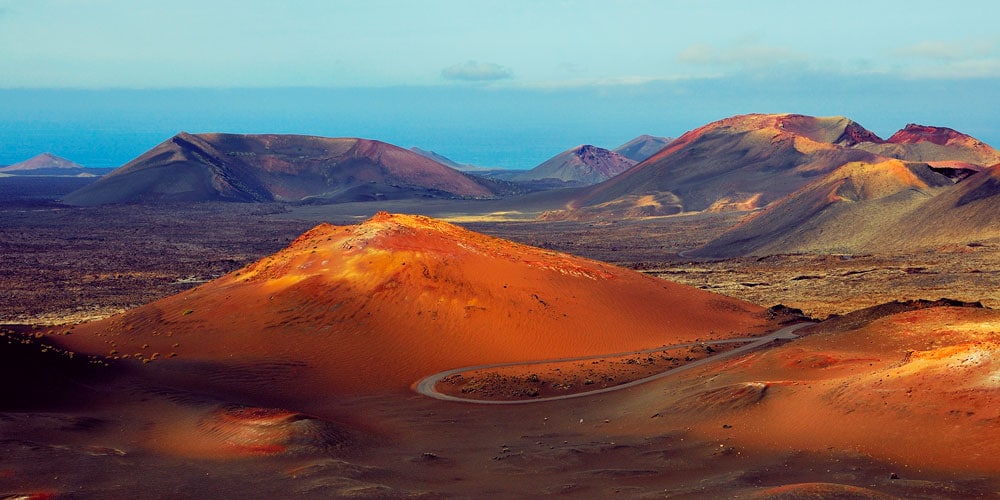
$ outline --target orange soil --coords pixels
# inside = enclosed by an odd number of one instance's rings
[[[57,341],[71,349],[150,363],[151,371],[209,388],[280,397],[279,401],[311,399],[318,395],[404,390],[422,376],[461,366],[615,353],[691,341],[747,336],[774,329],[757,306],[593,261],[488,237],[425,217],[382,214],[353,227],[317,226],[281,252],[205,285],[101,321],[82,325]]]
[[[676,382],[673,405],[662,394],[644,395],[635,399],[632,411],[641,407],[657,409],[659,425],[687,425],[709,438],[731,441],[757,450],[851,450],[908,467],[935,470],[1000,471],[1000,343],[1000,311],[962,308],[934,308],[895,314],[850,331],[819,333],[770,350],[684,375],[686,383]]]
[[[769,488],[755,492],[750,498],[761,499],[778,500],[783,499],[792,500],[838,498],[861,500],[869,499],[876,500],[888,500],[898,498],[869,489],[841,484],[817,483],[799,483]]]

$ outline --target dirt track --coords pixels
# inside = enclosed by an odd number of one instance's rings
[[[610,392],[632,387],[669,376],[704,365],[708,363],[724,359],[756,349],[776,340],[791,340],[799,337],[793,332],[812,323],[799,323],[781,329],[762,337],[731,339],[703,342],[679,344],[625,353],[534,361],[525,363],[507,363],[457,368],[438,373],[424,378],[414,384],[413,389],[422,395],[441,400],[469,403],[490,404],[516,404],[535,403],[583,397]],[[589,391],[557,396],[516,400],[489,400],[462,398],[442,393],[436,389],[437,384],[447,377],[465,372],[512,366],[522,366],[548,363],[580,361],[600,358],[652,353],[667,348],[681,348],[704,344],[715,345],[729,343],[747,343],[747,345],[710,357],[694,361],[658,374],[618,385]]]

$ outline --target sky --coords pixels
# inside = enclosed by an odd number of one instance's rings
[[[1000,1],[967,1],[953,6],[937,1],[820,2],[771,0],[497,1],[185,0],[139,2],[128,0],[0,0],[0,164],[17,162],[44,149],[92,166],[117,166],[177,132],[273,132],[365,137],[432,150],[466,163],[528,168],[563,150],[585,142],[612,148],[640,133],[674,136],[713,120],[748,112],[787,112],[849,116],[884,137],[909,122],[949,126],[1000,146],[1000,129],[992,115],[1000,101],[1000,38]]]

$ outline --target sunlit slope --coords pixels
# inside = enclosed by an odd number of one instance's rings
[[[748,455],[791,450],[825,452],[831,450],[848,451],[889,461],[907,470],[1000,472],[1000,406],[997,399],[1000,386],[1000,312],[966,307],[933,307],[886,314],[874,309],[814,327],[818,333],[776,348],[704,369],[634,397],[622,405],[622,411],[642,415],[647,420],[639,423],[644,429],[686,427],[740,449]]]
[[[102,321],[79,326],[73,335],[60,339],[74,349],[142,360],[155,369],[184,378],[198,374],[197,383],[236,390],[266,390],[288,395],[352,393],[404,389],[423,376],[459,366],[627,351],[686,341],[743,336],[771,328],[760,307],[602,263],[488,237],[430,218],[382,213],[359,225],[344,227],[321,225],[301,236],[285,250],[200,287]]]

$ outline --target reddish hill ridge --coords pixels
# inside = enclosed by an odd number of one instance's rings
[[[280,135],[191,134],[182,132],[113,172],[101,180],[66,197],[65,202],[81,205],[168,201],[308,201],[337,202],[419,197],[491,197],[498,194],[488,182],[471,177],[410,151],[382,142],[363,139]]]
[[[1000,152],[973,138],[950,129],[910,125],[887,141],[846,117],[815,117],[793,114],[749,114],[722,119],[686,133],[652,156],[621,175],[583,190],[570,205],[570,211],[546,214],[547,218],[610,218],[665,215],[687,212],[734,210],[740,211],[763,208],[849,163],[856,162],[877,163],[890,159],[930,163],[933,167],[950,168],[964,175],[1000,161]]]
[[[727,118],[685,133],[658,153],[619,176],[584,190],[573,203],[575,213],[583,217],[617,217],[633,215],[666,215],[692,211],[743,210],[761,207],[800,188],[811,180],[828,173],[846,162],[872,160],[873,154],[843,146],[874,135],[849,119],[841,117],[819,118],[797,115],[765,115],[755,114]]]
[[[938,167],[957,168],[970,171],[975,171],[1000,162],[1000,152],[975,138],[950,128],[908,124],[905,128],[895,133],[886,141],[877,142],[873,141],[858,145],[859,148],[890,158],[926,162]]]
[[[426,217],[381,213],[357,226],[339,227],[323,224],[304,234],[283,251],[202,286],[98,322],[81,325],[59,341],[74,350],[144,360],[169,379],[213,390],[272,394],[283,404],[317,395],[404,390],[423,376],[447,369],[473,365],[622,352],[699,339],[743,336],[771,328],[759,306],[590,260],[492,238]]]
[[[951,128],[920,125],[911,123],[891,136],[886,142],[901,144],[912,144],[922,142],[930,142],[942,146],[954,144],[958,144],[971,147],[981,144],[978,140],[968,135],[959,132]]]

